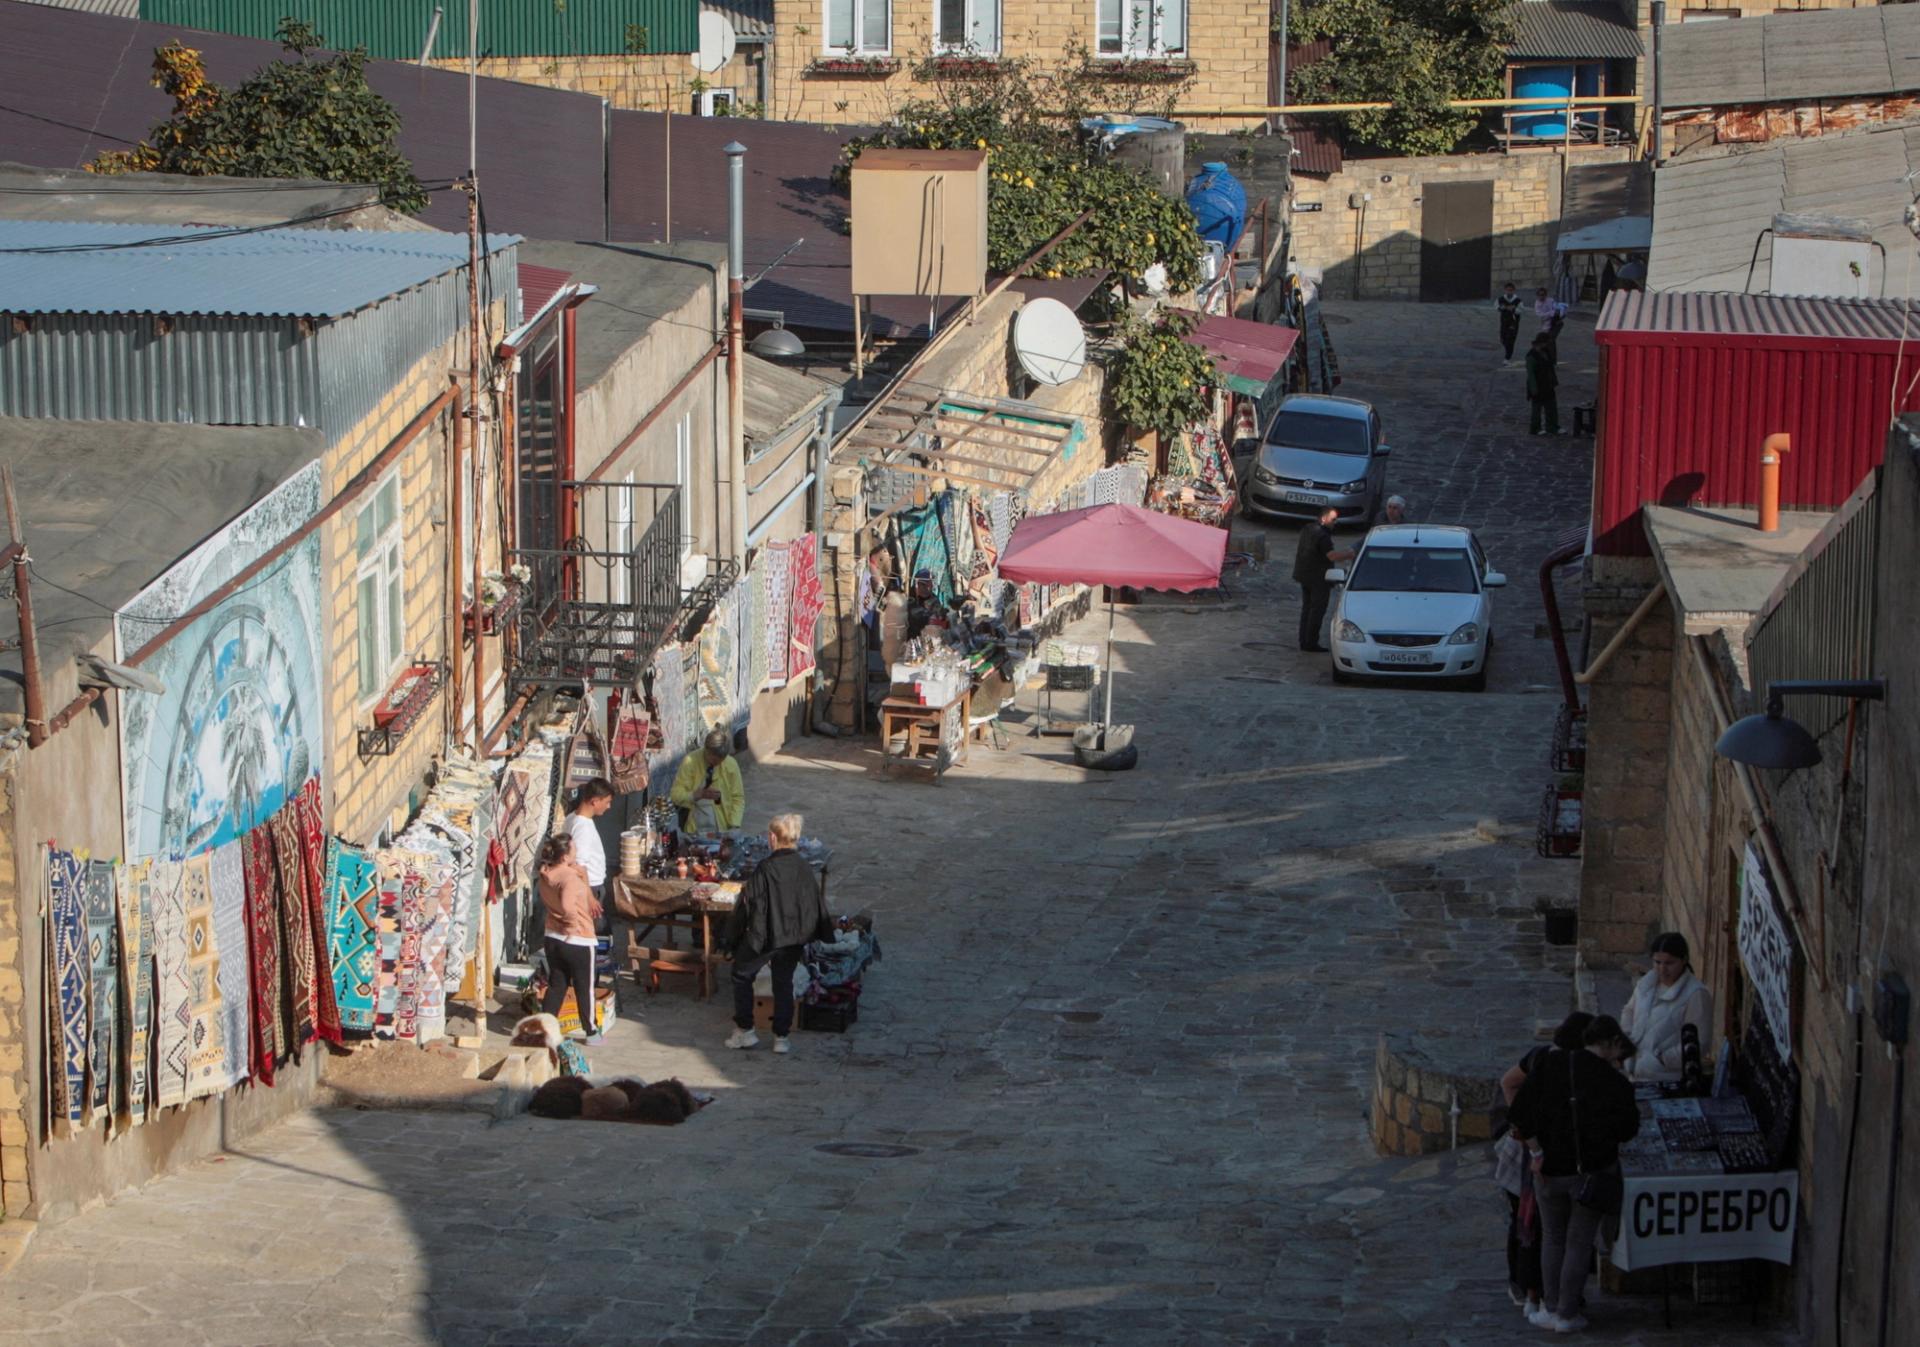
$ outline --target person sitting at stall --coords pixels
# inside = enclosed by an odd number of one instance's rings
[[[1533,1184],[1539,1208],[1543,1301],[1529,1320],[1534,1326],[1568,1334],[1588,1325],[1580,1312],[1597,1233],[1606,1219],[1618,1215],[1620,1194],[1619,1147],[1638,1133],[1640,1117],[1632,1084],[1617,1068],[1636,1048],[1613,1017],[1599,1016],[1584,1030],[1582,1051],[1548,1053],[1526,1077],[1511,1105],[1508,1123],[1532,1151]]]
[[[937,599],[931,569],[921,568],[915,572],[912,582],[911,597],[908,604],[906,633],[909,640],[916,638],[939,616],[944,622],[944,608]]]
[[[605,1042],[597,1024],[594,988],[595,928],[603,909],[589,886],[585,869],[577,862],[573,838],[558,833],[544,841],[537,857],[539,898],[545,911],[544,938],[548,985],[540,1007],[544,1015],[559,1015],[569,988],[573,989],[587,1045],[596,1046]]]
[[[737,762],[732,755],[732,735],[724,728],[715,728],[706,735],[701,752],[687,755],[677,771],[669,797],[678,809],[682,830],[697,835],[714,836],[740,828],[744,817],[744,787]]]
[[[802,816],[790,812],[771,819],[767,839],[773,853],[756,867],[744,886],[719,945],[719,952],[733,960],[732,975],[735,1032],[724,1042],[729,1049],[751,1049],[759,1043],[753,1020],[754,982],[761,968],[769,968],[772,983],[774,1052],[789,1053],[789,1035],[794,1015],[793,975],[808,942],[833,938],[834,925],[812,866],[795,850],[805,825]]]
[[[1682,1039],[1684,1025],[1694,1025],[1703,1062],[1706,1058],[1713,1017],[1713,992],[1692,972],[1687,940],[1678,933],[1669,932],[1658,935],[1651,944],[1652,967],[1637,983],[1619,1017],[1623,1029],[1636,1038],[1639,1048],[1627,1067],[1635,1081],[1677,1081],[1682,1075]]]

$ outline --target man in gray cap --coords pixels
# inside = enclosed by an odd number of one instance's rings
[[[706,735],[701,752],[687,755],[676,774],[669,797],[680,812],[683,830],[709,836],[739,829],[744,817],[744,788],[737,762],[732,755],[732,736],[726,729],[716,727]]]

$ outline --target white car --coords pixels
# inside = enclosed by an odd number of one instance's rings
[[[1505,585],[1505,576],[1489,569],[1483,550],[1469,528],[1402,523],[1375,527],[1366,535],[1349,567],[1330,569],[1328,579],[1345,585],[1332,613],[1330,651],[1335,681],[1368,676],[1408,676],[1426,679],[1459,679],[1475,690],[1484,689],[1493,634],[1491,590]]]

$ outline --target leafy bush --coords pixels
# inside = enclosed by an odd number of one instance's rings
[[[1123,332],[1123,343],[1108,365],[1107,393],[1115,416],[1134,426],[1157,432],[1164,442],[1209,415],[1205,390],[1220,383],[1213,355],[1186,340],[1199,320],[1191,312],[1164,310],[1152,322],[1131,321]]]

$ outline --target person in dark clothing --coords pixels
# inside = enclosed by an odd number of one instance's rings
[[[1587,1325],[1580,1312],[1595,1235],[1608,1214],[1575,1200],[1587,1176],[1618,1171],[1618,1147],[1635,1136],[1641,1124],[1632,1083],[1619,1068],[1636,1049],[1614,1018],[1602,1015],[1587,1025],[1581,1051],[1548,1053],[1526,1077],[1509,1110],[1509,1123],[1533,1153],[1534,1187],[1540,1211],[1543,1304],[1529,1322],[1559,1332],[1573,1332]]]
[[[759,1040],[753,1026],[753,985],[761,968],[770,968],[774,1006],[772,1027],[775,1053],[787,1053],[794,1012],[793,975],[806,943],[832,937],[834,927],[812,867],[795,849],[804,825],[799,814],[784,814],[771,819],[768,836],[772,854],[756,868],[746,882],[720,943],[720,952],[733,959],[732,982],[736,1031],[725,1041],[728,1048],[751,1049]]]
[[[1294,578],[1302,587],[1302,609],[1298,637],[1302,652],[1324,652],[1329,648],[1320,642],[1320,635],[1330,602],[1332,585],[1325,578],[1332,564],[1349,561],[1355,553],[1351,550],[1336,550],[1331,529],[1338,518],[1337,509],[1329,508],[1322,511],[1317,521],[1302,528],[1297,545]]]
[[[1509,1190],[1510,1221],[1507,1238],[1507,1262],[1510,1298],[1530,1316],[1539,1312],[1544,1298],[1537,1213],[1532,1223],[1532,1239],[1524,1238],[1521,1226],[1521,1202],[1519,1196]],[[1510,1107],[1525,1081],[1539,1066],[1549,1053],[1556,1051],[1571,1052],[1580,1050],[1583,1045],[1583,1034],[1594,1017],[1586,1012],[1574,1011],[1569,1014],[1555,1030],[1550,1043],[1535,1046],[1502,1076],[1500,1083],[1506,1105]]]
[[[1505,362],[1511,364],[1521,321],[1522,299],[1512,281],[1506,283],[1497,300],[1500,339],[1503,349]]]
[[[1527,393],[1530,405],[1530,433],[1537,436],[1543,433],[1556,436],[1561,433],[1557,400],[1558,377],[1552,350],[1552,338],[1543,331],[1535,336],[1526,356]]]

